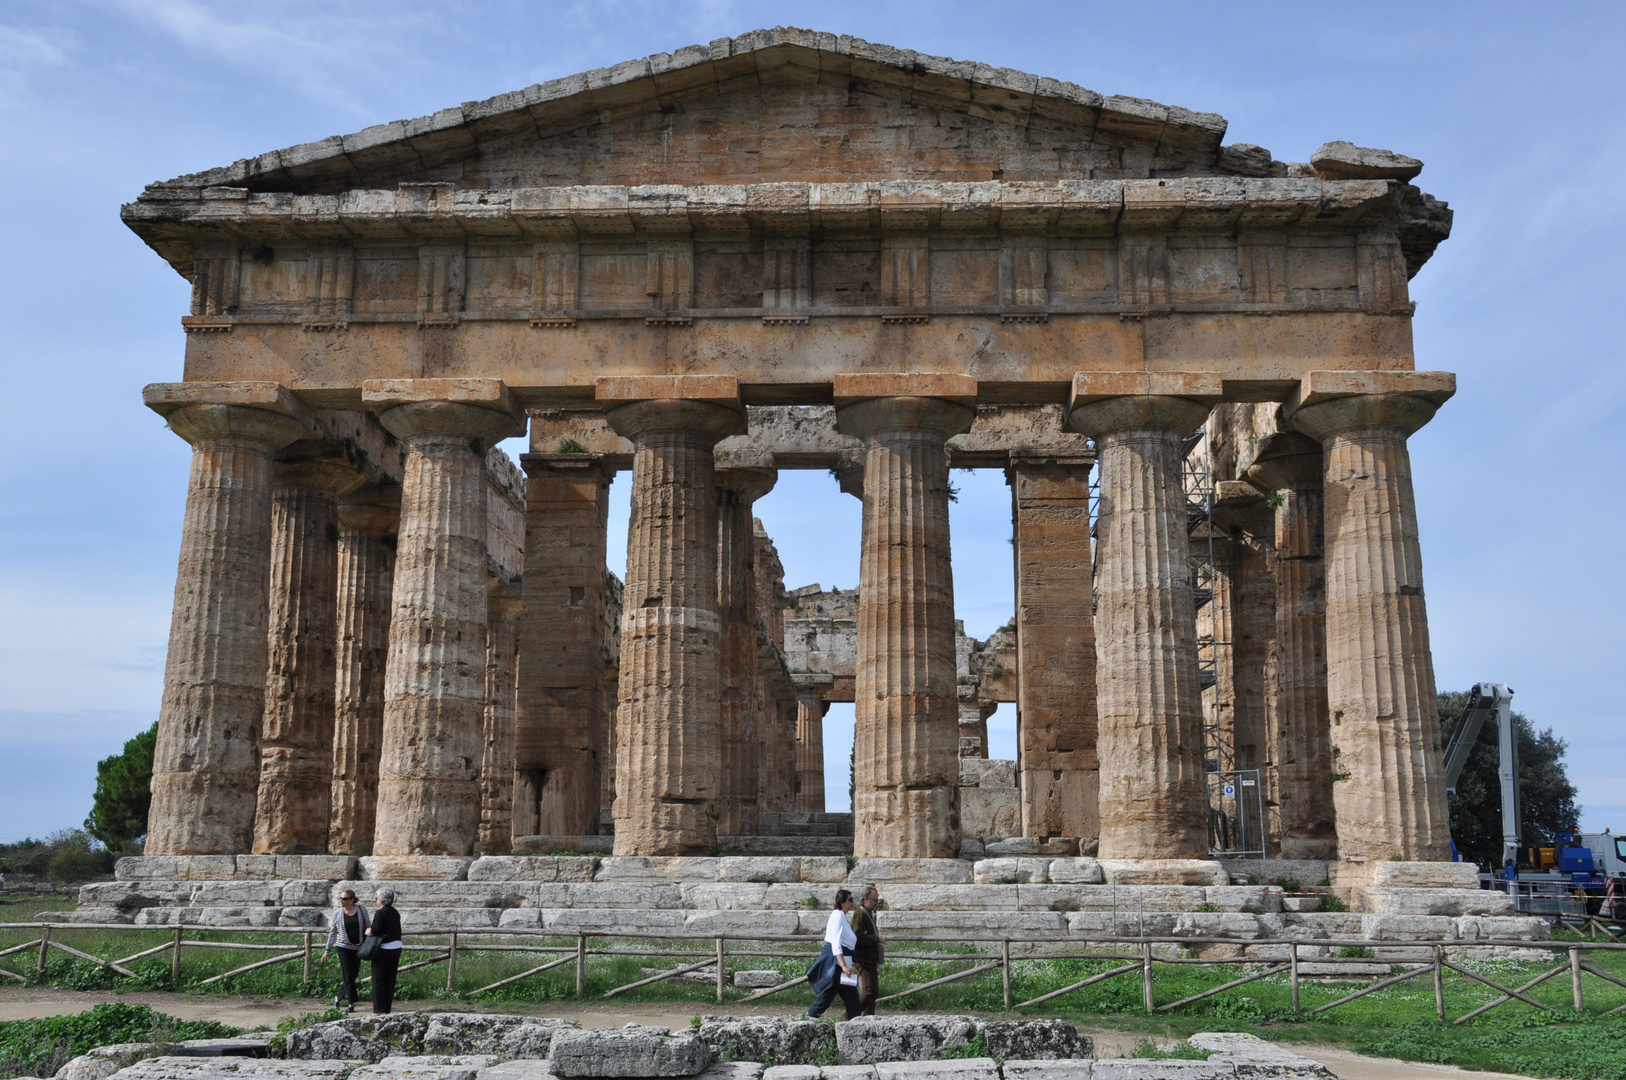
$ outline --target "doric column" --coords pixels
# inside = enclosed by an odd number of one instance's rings
[[[380,855],[468,855],[474,849],[480,810],[479,776],[486,681],[487,553],[485,452],[493,442],[523,431],[524,421],[501,381],[484,379],[373,380],[363,384],[363,402],[378,412],[382,425],[406,445],[401,516],[393,590],[374,853]]]
[[[1310,372],[1283,408],[1288,423],[1319,441],[1324,451],[1326,639],[1338,854],[1343,861],[1372,864],[1396,856],[1411,862],[1449,859],[1449,832],[1415,505],[1407,440],[1455,390],[1455,376],[1437,372],[1315,372]]]
[[[854,811],[855,853],[858,857],[957,858],[960,842],[956,646],[948,512],[949,478],[945,440],[968,430],[974,417],[975,382],[963,376],[923,375],[836,376],[837,429],[865,442],[861,575],[859,588]]]
[[[597,390],[612,428],[633,442],[634,456],[619,686],[615,852],[619,855],[700,855],[715,850],[721,785],[719,622],[717,600],[717,505],[714,447],[724,436],[745,433],[745,417],[733,378],[602,379]]]
[[[1335,859],[1337,846],[1333,804],[1332,755],[1328,713],[1325,625],[1326,605],[1323,534],[1324,511],[1322,453],[1318,442],[1297,432],[1278,432],[1264,438],[1248,471],[1248,480],[1273,496],[1275,543],[1276,709],[1275,722],[1278,828],[1283,859]]]
[[[757,674],[759,664],[752,503],[770,491],[777,479],[776,470],[763,468],[729,468],[717,470],[718,528],[718,609],[721,622],[720,729],[722,763],[718,831],[725,835],[756,835],[759,830],[759,760],[764,734],[757,726],[764,694],[759,693]]]
[[[826,808],[826,791],[822,722],[831,705],[823,697],[833,681],[832,676],[825,674],[806,675],[799,674],[792,677],[796,692],[797,718],[795,750],[796,776],[794,787],[795,799],[792,810],[803,812],[824,812]]]
[[[481,769],[481,810],[478,836],[479,850],[484,854],[505,853],[512,849],[515,781],[515,739],[517,626],[521,611],[521,586],[494,576],[488,583],[486,697],[483,721],[484,742]]]
[[[515,748],[514,835],[596,835],[599,830],[602,774],[613,762],[608,730],[615,703],[606,686],[606,615],[605,611],[608,493],[614,473],[601,454],[583,453],[529,453],[520,459],[529,477]]]
[[[259,734],[266,684],[273,453],[310,431],[313,413],[286,388],[272,382],[152,384],[142,396],[193,449],[155,753],[147,851],[151,854],[235,854],[247,851],[252,840],[259,768]]]
[[[1097,743],[1101,783],[1099,855],[1111,859],[1193,859],[1207,856],[1207,818],[1194,610],[1182,473],[1181,438],[1204,422],[1211,399],[1219,395],[1219,377],[1202,374],[1104,373],[1076,375],[1069,423],[1095,440],[1101,472],[1096,618],[1098,725]]]
[[[399,486],[363,488],[341,500],[338,509],[338,548],[335,706],[331,800],[328,849],[335,853],[356,854],[371,850],[375,818],[395,544],[400,515]]]
[[[1012,490],[1017,660],[1017,765],[1023,836],[1093,838],[1098,834],[1099,771],[1096,754],[1097,720],[1089,479],[1093,457],[1013,457],[1006,473]]]
[[[344,444],[326,440],[302,440],[281,453],[274,465],[267,685],[260,746],[260,773],[253,845],[254,853],[321,854],[328,852],[334,733],[338,500],[363,482],[363,475],[346,459]]]

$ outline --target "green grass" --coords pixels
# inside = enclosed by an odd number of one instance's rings
[[[1164,1041],[1202,1031],[1246,1031],[1279,1042],[1336,1044],[1366,1054],[1539,1076],[1626,1080],[1626,1016],[1600,1017],[1598,1013],[1626,1004],[1626,989],[1586,976],[1586,1015],[1572,1012],[1569,980],[1561,974],[1528,994],[1557,1011],[1550,1014],[1513,1002],[1461,1026],[1436,1022],[1431,978],[1425,974],[1313,1018],[1306,1013],[1360,988],[1361,981],[1301,982],[1302,1013],[1293,1013],[1287,974],[1274,975],[1168,1014],[1146,1015],[1138,973],[1131,972],[1015,1014],[1061,1018],[1090,1029],[1112,1029]],[[459,953],[457,986],[448,991],[444,963],[402,974],[396,999],[406,1007],[428,1005],[545,1011],[548,1002],[595,1002],[609,989],[638,980],[644,967],[672,967],[707,959],[713,945],[695,941],[691,958],[589,957],[585,999],[576,998],[574,966],[569,964],[489,993],[475,994],[475,989],[544,961],[543,955]],[[51,954],[42,980],[35,981],[32,950],[0,961],[38,985],[84,989],[176,991],[194,995],[254,994],[324,1003],[338,985],[337,962],[329,961],[306,986],[297,960],[202,988],[200,980],[273,954],[201,949],[185,951],[180,983],[171,983],[168,953],[131,964],[141,980],[131,981],[56,951]],[[963,943],[898,943],[882,975],[884,994],[962,970],[976,949]],[[996,970],[885,1005],[882,1011],[959,1012],[1004,1015],[1000,973]],[[1095,958],[1063,960],[1015,959],[1011,975],[1013,999],[1019,1002],[1123,963]],[[675,1005],[701,1012],[725,1011],[750,993],[729,988],[720,1007],[712,984],[674,978],[629,992],[616,999],[629,1005]],[[1251,970],[1243,965],[1155,967],[1156,1000],[1167,1003],[1216,986]],[[160,943],[156,932],[84,930],[62,925],[52,935],[89,953],[116,958]],[[1445,981],[1446,1015],[1455,1018],[1499,996],[1491,988],[1448,971]],[[1550,962],[1476,961],[1462,965],[1511,987],[1564,960],[1557,952]],[[775,969],[787,980],[804,972],[815,953],[810,941],[804,959],[739,958],[729,961],[732,968]],[[41,910],[73,906],[58,898],[9,904],[0,910],[0,921],[25,921]],[[1594,952],[1587,962],[1626,980],[1626,952]],[[592,945],[677,950],[677,942],[594,939]],[[768,1000],[773,1005],[806,1007],[811,990],[798,987]],[[267,936],[213,932],[209,940],[267,942]],[[0,948],[23,941],[33,932],[7,931],[0,924]],[[433,946],[409,946],[403,962],[426,957]],[[897,960],[904,952],[932,954],[931,959]],[[784,943],[771,943],[758,951],[793,951]],[[538,942],[574,947],[574,937]],[[271,939],[297,949],[298,936]]]
[[[240,1033],[238,1029],[211,1021],[182,1021],[155,1011],[149,1007],[110,1002],[76,1015],[0,1022],[0,1077],[51,1076],[68,1061],[98,1046],[134,1042],[174,1042],[188,1039],[229,1037]]]

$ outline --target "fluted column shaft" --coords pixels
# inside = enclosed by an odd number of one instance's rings
[[[718,526],[714,445],[722,438],[743,429],[744,417],[736,410],[704,401],[644,401],[611,409],[606,419],[635,446],[619,683],[615,852],[619,855],[705,855],[715,850],[721,785],[719,621],[717,579]]]
[[[468,855],[474,850],[480,811],[479,780],[486,685],[487,569],[485,448],[513,431],[514,421],[508,413],[460,402],[424,401],[395,406],[381,413],[380,422],[407,445],[392,605],[374,852],[380,855]]]
[[[1320,441],[1324,452],[1326,613],[1326,645],[1338,856],[1350,862],[1377,862],[1396,856],[1412,862],[1449,859],[1449,834],[1436,700],[1407,437],[1431,418],[1437,406],[1423,398],[1402,394],[1357,394],[1300,407],[1289,415],[1294,427]]]
[[[598,834],[604,774],[613,767],[612,721],[615,698],[605,679],[607,649],[605,608],[608,494],[613,472],[599,455],[583,453],[531,453],[521,458],[528,476],[525,568],[519,639],[519,682],[515,737],[513,835],[589,835]]]
[[[1195,622],[1181,464],[1181,437],[1204,422],[1207,406],[1184,398],[1147,396],[1113,398],[1074,407],[1069,418],[1075,427],[1095,439],[1102,475],[1097,523],[1098,549],[1096,629],[1101,858],[1200,859],[1207,854],[1201,702],[1197,665]]]
[[[1006,473],[1012,489],[1016,595],[1019,793],[1023,836],[1094,838],[1098,834],[1099,767],[1096,755],[1097,732],[1089,474],[1094,463],[1090,458],[1014,458]]]
[[[718,470],[718,609],[721,622],[720,729],[722,767],[718,831],[725,835],[757,835],[761,809],[759,758],[768,732],[759,729],[759,717],[766,723],[769,715],[762,705],[773,706],[758,680],[757,592],[755,578],[753,502],[769,491],[778,477],[772,469],[734,468]]]
[[[948,509],[949,479],[945,440],[968,429],[975,412],[969,406],[934,398],[894,397],[869,399],[837,408],[837,430],[865,439],[861,569],[856,677],[855,854],[860,857],[957,858],[960,844],[956,648]]]
[[[335,700],[329,848],[333,853],[356,854],[372,851],[375,819],[385,691],[385,678],[394,558],[394,538],[399,522],[399,489],[392,487],[359,493],[340,503],[338,512]]]
[[[298,459],[277,461],[273,469],[272,545],[269,602],[268,672],[260,751],[261,758],[253,849],[255,853],[324,854],[328,851],[333,764],[336,632],[338,499],[361,484],[363,477],[342,457],[315,457],[301,453]]]
[[[796,811],[823,813],[826,809],[826,790],[822,721],[829,708],[829,703],[823,699],[822,685],[808,688],[798,687],[796,695],[797,715],[795,750],[796,774],[794,789],[795,799],[792,809]]]
[[[273,453],[305,433],[304,425],[291,417],[265,409],[232,405],[190,405],[167,414],[169,427],[193,446],[151,789],[147,852],[153,854],[232,854],[246,851],[252,841],[259,768],[259,731],[265,695]]]
[[[483,749],[480,778],[481,810],[478,838],[482,854],[506,853],[512,849],[515,781],[515,737],[517,626],[521,607],[520,586],[504,582],[493,582],[488,590],[486,698],[483,722]]]

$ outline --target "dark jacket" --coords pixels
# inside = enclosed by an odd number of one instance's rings
[[[853,955],[854,961],[867,967],[877,967],[880,959],[880,937],[874,915],[866,908],[860,905],[854,907],[849,917],[856,939]]]
[[[375,910],[372,916],[372,935],[379,938],[381,945],[402,940],[400,915],[392,905],[387,905]]]

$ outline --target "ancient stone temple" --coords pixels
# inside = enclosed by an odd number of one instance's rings
[[[777,28],[651,57],[150,185],[122,217],[193,289],[180,380],[148,386],[145,401],[194,447],[154,772],[151,855],[365,854],[408,861],[550,847],[612,827],[615,855],[702,856],[825,807],[821,722],[830,701],[853,700],[857,718],[852,849],[859,858],[956,859],[968,822],[1145,871],[1137,881],[1212,881],[1210,772],[1251,762],[1269,777],[1270,854],[1364,865],[1447,859],[1448,837],[1408,439],[1454,391],[1454,375],[1416,369],[1407,286],[1449,231],[1450,211],[1413,185],[1420,161],[1332,141],[1300,164],[1226,138],[1223,117],[827,34]],[[827,469],[862,506],[861,562],[857,592],[791,594],[753,508],[786,469]],[[948,511],[951,467],[1001,468],[1011,485],[1016,615],[995,639],[969,647],[956,625]],[[1186,457],[1199,430],[1218,481],[1199,536],[1219,544],[1214,581],[1195,581]],[[607,499],[615,481],[632,489],[626,582],[607,574]],[[1018,707],[1015,764],[984,764],[989,713],[1002,700]],[[493,445],[527,433],[522,476]],[[1222,682],[1202,655],[1219,635],[1228,643]],[[1206,734],[1224,725],[1229,750],[1216,761]]]

